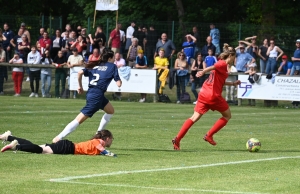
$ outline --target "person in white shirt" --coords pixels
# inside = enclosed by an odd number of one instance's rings
[[[14,82],[14,86],[15,94],[14,96],[20,96],[22,88],[23,77],[24,77],[23,67],[13,67],[12,74],[12,78]],[[13,58],[8,62],[11,64],[22,64],[23,62],[22,58],[20,58],[18,53],[15,53]]]
[[[30,83],[31,93],[29,97],[39,97],[38,95],[39,85],[40,75],[41,73],[40,68],[29,67],[30,73],[29,72],[30,79]],[[28,54],[27,59],[27,63],[30,64],[40,64],[41,57],[40,53],[36,51],[36,46],[32,46],[31,48],[31,52]],[[34,79],[36,83],[35,82],[36,87],[34,89],[33,81],[34,83]]]
[[[126,33],[126,39],[127,37],[126,43],[125,50],[128,50],[132,43],[131,44],[131,40],[133,36],[135,24],[135,22],[131,22],[131,25],[127,28]]]
[[[51,97],[50,92],[49,94],[51,87],[51,81],[52,69],[50,68],[41,68],[41,85],[42,96],[43,98],[47,97]],[[46,50],[41,60],[41,63],[46,66],[50,66],[52,63],[53,62],[51,58],[48,50]],[[47,81],[47,88],[45,87],[46,83]]]
[[[115,53],[115,60],[114,64],[116,65],[118,69],[122,67],[125,67],[126,66],[126,62],[122,57],[120,53]],[[121,100],[121,92],[114,92],[116,93],[112,94],[112,96],[114,100],[117,98],[120,100]]]
[[[70,69],[70,77],[71,75],[71,74],[75,73],[77,74],[82,68],[83,67],[79,67],[83,65],[83,59],[82,55],[79,55],[78,52],[77,48],[75,48],[72,50],[73,54],[74,55],[70,55],[68,59],[67,64]],[[77,96],[77,91],[74,90],[73,93],[73,98],[75,99]],[[70,82],[70,79],[69,80]],[[70,86],[70,83],[69,84]]]

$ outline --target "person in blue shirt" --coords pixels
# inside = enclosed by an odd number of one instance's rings
[[[189,34],[185,36],[187,41],[182,44],[184,54],[186,55],[186,58],[189,65],[191,65],[191,58],[194,58],[194,52],[196,44],[195,44],[197,40],[195,37],[190,34]]]
[[[291,74],[289,75],[293,75],[295,74],[299,75],[300,67],[300,39],[297,39],[296,42],[296,49],[294,53],[294,56],[292,58],[293,63],[293,67],[291,71]]]
[[[293,66],[292,62],[288,61],[288,59],[287,55],[283,55],[282,57],[282,61],[278,69],[278,74],[289,75],[290,75],[291,71],[291,70]]]
[[[135,68],[138,69],[147,69],[148,67],[147,57],[144,54],[143,50],[139,49],[141,50],[138,50],[138,56],[136,56],[136,63]],[[141,99],[138,101],[141,103],[145,102],[146,98],[146,93],[141,93]]]
[[[94,116],[92,115],[101,109],[105,112],[102,118],[99,126],[98,131],[100,131],[105,128],[111,117],[114,112],[114,108],[104,95],[104,94],[113,78],[115,80],[118,87],[121,87],[122,83],[118,73],[118,69],[114,62],[114,52],[110,49],[104,49],[104,50],[101,56],[101,61],[99,65],[92,68],[85,68],[78,72],[78,85],[79,83],[78,91],[79,95],[83,93],[82,76],[89,77],[89,87],[86,96],[86,104],[76,118],[67,125],[62,132],[53,139],[52,142],[55,143],[60,140],[61,140],[73,131],[82,123],[88,118]]]
[[[247,71],[248,64],[251,64],[255,62],[255,60],[250,54],[245,52],[245,48],[244,45],[241,45],[240,48],[240,53],[237,53],[236,56],[236,68],[238,72],[243,72]]]
[[[216,48],[216,53],[214,54],[219,55],[221,53],[219,43],[220,45],[220,32],[217,28],[216,29],[214,24],[210,24],[210,35],[212,38],[212,43]]]
[[[213,66],[217,61],[217,59],[214,55],[213,57],[213,51],[212,49],[208,49],[208,56],[206,56],[204,62],[206,64],[206,68],[207,67]]]

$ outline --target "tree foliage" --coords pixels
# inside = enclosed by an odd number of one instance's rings
[[[240,23],[263,24],[297,26],[299,22],[297,17],[300,10],[300,0],[287,0],[283,1],[277,0],[236,0],[226,1],[212,0],[208,1],[200,0],[151,0],[119,0],[119,21],[129,21],[134,20],[139,21],[143,20],[152,21],[179,21],[180,18],[185,22],[200,22],[204,23],[211,22],[217,23],[240,22]],[[65,22],[67,21],[73,23],[74,25],[82,22],[82,20],[86,21],[88,17],[93,18],[95,6],[95,0],[45,0],[41,1],[37,0],[33,0],[25,2],[20,0],[11,0],[8,4],[5,0],[0,0],[1,8],[1,15],[22,15],[35,16],[46,15],[62,16]],[[105,22],[106,18],[115,19],[115,13],[108,11],[102,11],[97,13],[97,22]],[[184,15],[180,17],[177,11],[184,10]],[[182,3],[182,7],[177,6],[178,1]]]

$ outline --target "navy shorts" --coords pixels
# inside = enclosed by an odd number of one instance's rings
[[[91,117],[99,110],[103,110],[104,108],[108,103],[109,102],[107,98],[103,95],[99,95],[95,98],[91,98],[94,96],[92,95],[87,94],[87,101],[86,106],[82,108],[81,112],[86,116]]]
[[[46,146],[49,146],[52,150],[54,155],[55,154],[74,154],[75,152],[75,146],[73,142],[68,140],[61,140],[55,143],[50,144],[46,144]]]

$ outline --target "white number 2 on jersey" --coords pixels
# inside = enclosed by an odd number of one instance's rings
[[[97,81],[100,79],[100,75],[98,74],[93,74],[93,75],[95,78],[90,81],[90,85],[97,85]]]

